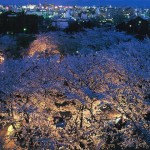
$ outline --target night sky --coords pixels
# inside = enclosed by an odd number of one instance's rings
[[[8,5],[9,4],[18,5],[22,5],[30,3],[33,4],[44,3],[44,1],[48,1],[46,2],[50,4],[63,5],[77,5],[82,6],[87,5],[91,6],[89,5],[104,5],[121,6],[126,6],[141,7],[150,8],[150,0],[0,0],[0,4]]]

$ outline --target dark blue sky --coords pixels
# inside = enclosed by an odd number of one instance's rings
[[[12,4],[23,5],[28,3],[29,2],[33,4],[44,3],[44,1],[47,1],[47,3],[59,5],[81,5],[79,6],[88,5],[105,5],[122,6],[126,6],[141,7],[150,8],[150,0],[0,0],[0,4],[9,5],[7,4]]]

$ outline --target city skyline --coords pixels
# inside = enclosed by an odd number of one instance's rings
[[[150,0],[62,0],[64,1],[60,0],[18,0],[20,1],[16,0],[11,0],[11,3],[10,0],[1,0],[0,4],[5,5],[25,5],[30,3],[31,4],[45,3],[59,5],[75,5],[82,6],[86,5],[90,6],[94,5],[98,6],[103,5],[122,6],[122,7],[125,6],[139,7],[150,8]]]

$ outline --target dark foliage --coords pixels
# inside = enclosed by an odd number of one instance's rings
[[[82,26],[79,22],[75,21],[71,22],[70,21],[69,27],[65,29],[66,34],[67,33],[71,33],[76,32],[83,31],[83,27]]]
[[[7,12],[0,14],[0,33],[14,34],[15,33],[36,33],[38,32],[38,28],[39,18],[37,15],[26,15],[26,14],[22,12],[22,13]]]
[[[149,36],[150,38],[150,22],[140,17],[136,17],[136,18],[129,21],[127,23],[123,22],[117,25],[116,27],[117,31],[125,31],[129,34],[134,34],[136,38],[141,39],[139,40],[143,40],[146,36]]]

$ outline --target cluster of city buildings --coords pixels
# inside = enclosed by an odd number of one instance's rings
[[[137,16],[139,16],[145,19],[149,19],[150,17],[150,9],[135,8],[129,7],[123,8],[108,6],[83,6],[85,7],[77,6],[58,6],[50,4],[45,4],[33,5],[29,4],[25,6],[15,6],[17,5],[4,6],[0,5],[0,14],[6,11],[20,12],[24,11],[27,15],[36,14],[34,15],[42,16],[46,19],[50,19],[54,21],[53,25],[56,26],[56,25],[61,27],[59,28],[66,28],[68,25],[68,20],[81,20],[98,19],[102,24],[105,23],[109,23],[116,24],[125,20],[128,20],[133,18]]]
[[[10,10],[16,12],[20,12],[25,11],[27,15],[28,14],[35,14],[39,16],[43,16],[46,18],[65,18],[84,19],[93,18],[99,16],[101,16],[105,18],[110,19],[117,13],[118,15],[118,12],[122,14],[127,18],[129,18],[133,16],[133,15],[137,16],[141,16],[145,18],[146,18],[150,17],[150,9],[134,8],[129,7],[127,8],[123,8],[108,6],[96,6],[83,6],[85,7],[77,6],[59,6],[48,4],[41,5],[43,4],[36,5],[33,5],[29,4],[25,6],[18,6],[14,5],[6,6],[0,5],[0,13],[4,12],[2,11],[6,11]]]

